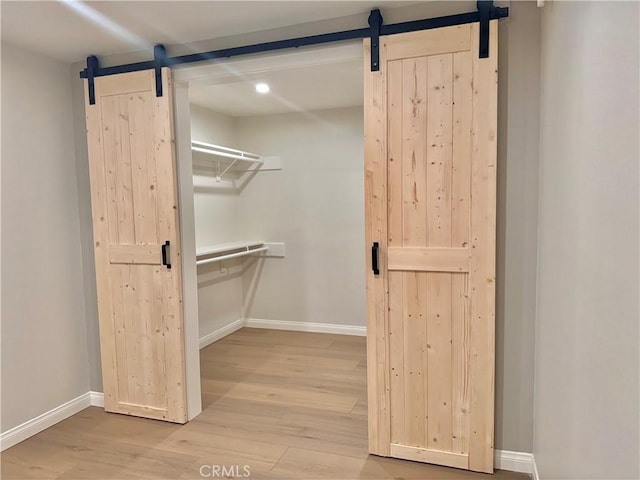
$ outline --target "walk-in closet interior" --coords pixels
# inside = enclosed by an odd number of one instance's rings
[[[199,335],[201,349],[243,327],[365,335],[365,323],[363,129],[363,73],[362,58],[320,65],[299,65],[247,75],[228,75],[213,83],[191,85],[189,89],[198,293]]]

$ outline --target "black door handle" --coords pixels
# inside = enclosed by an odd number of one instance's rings
[[[372,253],[372,270],[374,275],[379,275],[378,256],[379,246],[379,242],[373,242],[371,253]]]
[[[171,269],[170,256],[170,243],[171,242],[167,241],[162,245],[162,264],[168,268],[166,269]]]

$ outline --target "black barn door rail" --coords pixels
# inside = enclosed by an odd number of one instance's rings
[[[367,38],[371,38],[371,71],[379,71],[379,37],[387,35],[479,22],[480,40],[479,56],[486,59],[489,55],[489,38],[490,20],[508,17],[509,13],[508,8],[494,6],[492,0],[478,0],[476,12],[384,25],[382,16],[379,9],[372,10],[368,19],[369,27],[357,29],[289,39],[172,57],[167,57],[164,45],[154,46],[154,60],[109,67],[100,67],[97,56],[87,56],[87,67],[80,72],[80,78],[88,78],[89,104],[95,104],[95,90],[94,81],[95,77],[153,69],[155,73],[156,83],[156,96],[162,96],[162,87],[161,68],[197,62],[201,62],[291,48]]]

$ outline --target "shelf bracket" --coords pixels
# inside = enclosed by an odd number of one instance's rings
[[[233,167],[233,166],[237,161],[237,159],[234,159],[217,177],[217,182],[221,181],[222,177],[229,171],[229,169]]]

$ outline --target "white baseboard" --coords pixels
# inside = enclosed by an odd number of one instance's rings
[[[258,328],[295,331],[322,333],[362,336],[366,336],[366,327],[362,326],[356,326],[336,324],[311,323],[303,322],[275,320],[251,318],[245,319],[245,326],[251,328]]]
[[[532,454],[532,465],[533,469],[532,474],[532,480],[540,480],[540,477],[538,472],[537,467],[535,460],[535,458]]]
[[[245,324],[245,319],[239,319],[204,336],[199,339],[199,348],[202,349],[220,339],[242,328]]]
[[[524,452],[520,452],[500,450],[494,450],[494,468],[515,472],[532,474],[534,471],[534,466],[535,464],[533,454]]]
[[[91,406],[102,407],[104,407],[104,393],[100,392],[90,391],[89,394],[90,396]]]
[[[92,405],[97,405],[98,401],[102,407],[102,393],[94,392],[87,392],[59,406],[7,431],[0,434],[0,451],[3,451],[52,426]]]
[[[277,320],[250,318],[239,319],[200,338],[199,343],[200,350],[244,327],[307,332],[337,334],[361,336],[366,336],[366,327],[335,324],[325,324]]]

